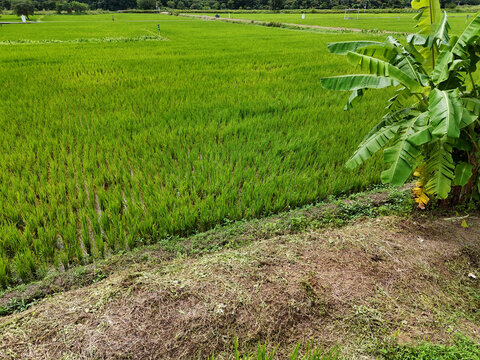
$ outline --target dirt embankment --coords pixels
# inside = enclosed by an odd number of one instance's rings
[[[263,340],[279,346],[278,354],[286,354],[300,341],[327,347],[340,344],[344,358],[375,358],[375,348],[386,341],[413,343],[421,339],[442,342],[448,341],[456,331],[480,340],[480,316],[477,311],[480,304],[479,268],[480,260],[480,219],[472,216],[466,219],[467,228],[461,226],[462,219],[435,219],[388,217],[360,220],[339,229],[307,230],[253,241],[237,249],[226,249],[200,256],[171,259],[154,250],[138,252],[134,261],[127,261],[125,267],[90,285],[56,294],[39,302],[25,311],[0,318],[0,359],[182,359],[205,358],[213,353],[229,358],[235,332],[242,348],[250,349]]]

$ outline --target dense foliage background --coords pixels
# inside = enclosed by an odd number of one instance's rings
[[[287,9],[332,9],[355,8],[364,8],[365,6],[370,9],[375,8],[407,8],[411,5],[409,0],[137,0],[81,0],[80,2],[87,4],[90,9],[101,9],[113,11],[128,9],[154,9],[158,6],[160,8],[201,10],[240,9],[250,10],[261,9],[272,9],[276,10]],[[58,0],[33,0],[33,4],[37,10],[54,10],[58,9],[57,4],[66,2]],[[454,0],[441,0],[442,7],[454,7],[459,3],[462,5],[476,5],[480,4],[480,0],[463,0],[459,2]],[[12,0],[0,0],[0,9],[12,9]]]

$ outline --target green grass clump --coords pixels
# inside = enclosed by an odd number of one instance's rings
[[[300,350],[302,344],[297,344],[297,345],[289,357],[285,359],[292,360],[340,360],[339,355],[340,351],[338,347],[334,347],[329,350],[324,350],[308,346],[303,354]],[[239,347],[238,340],[235,336],[234,343],[234,353],[233,355],[235,360],[274,360],[279,358],[276,354],[276,348],[270,350],[267,343],[258,345],[257,352],[246,354],[241,354]],[[208,360],[221,360],[214,355]]]
[[[12,298],[8,303],[3,306],[0,306],[0,316],[3,316],[11,314],[17,312],[22,312],[26,310],[32,306],[37,303],[38,299],[34,298],[27,300],[22,299]]]
[[[383,359],[388,360],[471,360],[475,360],[480,358],[480,344],[465,337],[458,335],[452,345],[438,345],[425,342],[415,346],[398,346],[389,348],[382,351]]]

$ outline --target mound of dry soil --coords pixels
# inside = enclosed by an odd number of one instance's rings
[[[195,257],[165,259],[161,253],[144,251],[122,269],[91,285],[52,295],[25,311],[0,318],[0,359],[180,359],[205,358],[213,353],[228,359],[235,332],[243,349],[251,349],[264,340],[279,345],[278,354],[287,354],[299,340],[305,343],[311,341],[318,346],[341,345],[344,358],[375,358],[375,348],[384,341],[413,342],[423,339],[441,342],[448,341],[457,330],[475,339],[480,339],[479,282],[472,274],[480,277],[480,218],[472,217],[467,218],[468,228],[461,227],[461,219],[443,219],[431,220],[385,217],[376,219],[365,219],[339,229],[309,231],[258,240],[238,249],[230,249]]]

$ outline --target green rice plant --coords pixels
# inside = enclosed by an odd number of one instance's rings
[[[19,278],[20,278],[22,282],[26,283],[36,279],[37,267],[35,261],[34,256],[30,250],[30,249],[26,248],[21,252],[17,252],[14,259],[14,263],[15,269]]]
[[[353,116],[336,111],[342,96],[317,88],[318,79],[327,71],[333,75],[349,70],[347,62],[331,58],[325,45],[332,40],[360,39],[360,35],[302,32],[285,29],[238,25],[154,14],[117,14],[114,25],[108,14],[78,17],[47,15],[37,24],[3,26],[0,35],[0,75],[4,85],[0,88],[0,256],[6,264],[1,287],[12,286],[41,275],[46,265],[64,269],[137,246],[207,230],[225,221],[264,216],[363,188],[379,181],[377,160],[361,168],[354,176],[341,166],[375,120],[369,113],[380,110],[387,93],[353,109]],[[96,41],[96,39],[150,37],[159,22],[168,41]],[[34,262],[16,260],[28,251]],[[378,41],[382,38],[372,34],[372,40]],[[77,39],[93,39],[88,43]],[[360,127],[353,117],[360,118]]]
[[[0,256],[0,287],[4,288],[8,287],[7,286],[10,282],[10,275],[11,277],[10,270],[9,259],[2,256]]]

